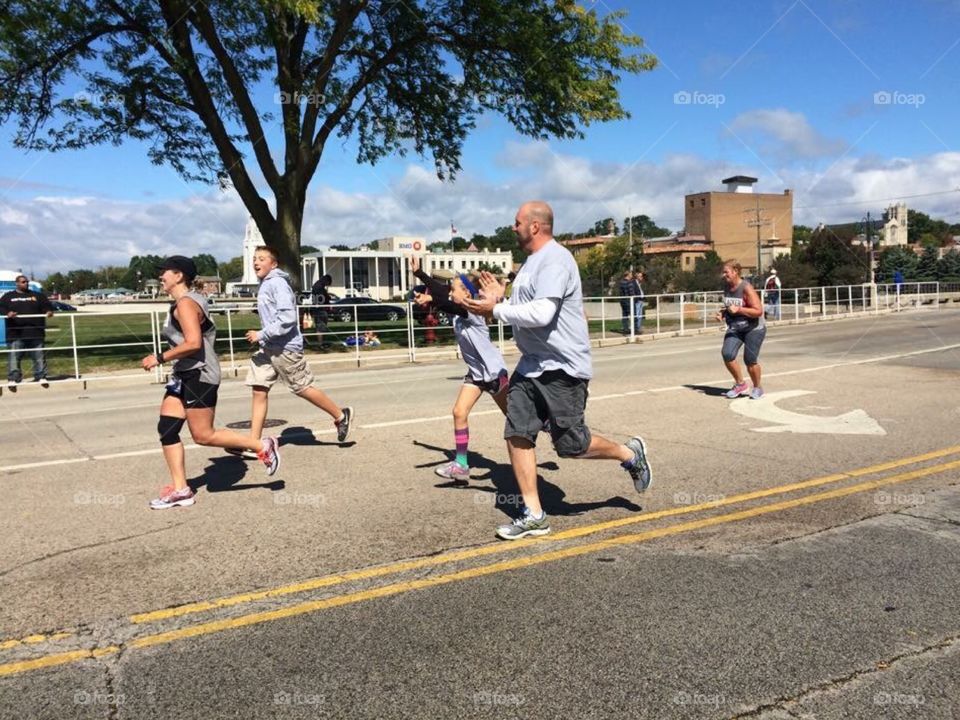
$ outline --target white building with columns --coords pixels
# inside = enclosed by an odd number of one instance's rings
[[[500,268],[504,275],[512,269],[512,257],[510,251],[487,251],[474,249],[460,252],[427,252],[425,238],[410,236],[394,236],[371,242],[376,248],[345,251],[328,249],[302,255],[302,288],[308,291],[319,277],[328,274],[333,278],[328,290],[342,297],[360,295],[383,301],[406,296],[410,288],[418,283],[413,277],[409,262],[410,255],[420,256],[423,270],[428,273],[441,269],[461,273],[479,269],[481,262],[488,267]]]

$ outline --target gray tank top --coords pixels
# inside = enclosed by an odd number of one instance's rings
[[[201,322],[202,342],[201,348],[193,355],[177,359],[173,363],[172,370],[175,375],[192,370],[200,369],[200,381],[211,384],[219,385],[221,380],[221,373],[218,358],[215,351],[214,343],[216,335],[216,328],[210,316],[206,299],[202,294],[192,291],[182,296],[192,299],[202,310],[203,318]],[[173,313],[177,303],[172,303],[161,335],[169,344],[171,348],[183,343],[185,339],[179,322],[174,318]]]
[[[763,315],[757,318],[749,318],[738,314],[734,315],[727,313],[725,317],[726,324],[730,330],[739,331],[744,331],[759,327],[765,327]],[[723,303],[725,308],[732,306],[745,307],[745,289],[749,285],[745,280],[741,280],[737,287],[731,290],[729,287],[724,287]]]

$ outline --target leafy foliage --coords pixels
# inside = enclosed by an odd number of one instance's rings
[[[411,150],[431,157],[440,178],[456,175],[465,138],[483,112],[498,112],[526,137],[577,138],[590,123],[627,118],[616,89],[621,74],[653,69],[656,58],[641,51],[642,39],[625,31],[621,12],[601,16],[572,0],[488,0],[466,3],[453,0],[340,0],[207,0],[10,0],[0,15],[0,124],[13,120],[17,147],[53,151],[134,140],[145,142],[152,162],[169,164],[187,180],[215,181],[237,191],[266,241],[278,250],[282,266],[298,278],[301,227],[308,188],[331,136],[357,138],[358,161],[370,163]],[[259,174],[275,198],[275,212],[261,195],[253,179]]]

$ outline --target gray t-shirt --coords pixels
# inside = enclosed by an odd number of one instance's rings
[[[587,379],[592,378],[592,366],[588,328],[584,313],[582,291],[578,266],[571,253],[555,240],[551,240],[526,260],[514,280],[510,304],[520,304],[543,298],[559,299],[559,308],[551,321],[546,326],[529,328],[513,327],[514,338],[522,356],[516,371],[527,377],[537,377],[546,371],[561,370],[573,377]]]
[[[469,376],[474,380],[488,382],[497,378],[506,367],[502,354],[491,340],[488,326],[482,317],[469,313],[464,317],[455,317],[453,322],[455,334],[462,356],[468,367]]]

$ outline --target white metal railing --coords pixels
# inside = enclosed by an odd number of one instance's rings
[[[135,356],[162,350],[161,333],[167,310],[130,311],[129,304],[124,312],[57,313],[69,322],[60,326],[56,341],[45,348],[48,360],[57,353],[68,354],[72,361],[72,380],[83,380],[145,377]],[[327,318],[328,327],[303,329],[305,338],[313,341],[330,340],[329,347],[341,348],[348,337],[362,337],[367,328],[375,330],[382,344],[374,351],[358,343],[340,352],[307,353],[310,364],[338,363],[349,357],[360,367],[366,358],[380,362],[411,362],[430,357],[458,357],[451,324],[428,327],[414,321],[413,303],[400,301],[393,303],[336,305],[337,311],[347,311],[352,316],[348,322]],[[800,322],[860,314],[940,308],[948,304],[960,308],[960,284],[906,283],[780,289],[779,295],[759,289],[769,322]],[[636,297],[585,297],[584,310],[592,340],[601,343],[635,341],[638,331],[653,335],[698,333],[722,326],[714,318],[722,303],[722,291],[647,295],[638,307]],[[236,374],[245,368],[252,348],[244,336],[246,330],[260,328],[252,307],[215,307],[210,308],[219,328],[217,343],[224,372]],[[117,323],[132,335],[128,342],[78,342],[78,324],[104,318],[120,318]],[[130,372],[89,373],[81,370],[81,360],[119,348],[129,348]],[[378,325],[384,321],[362,318],[371,307],[395,306],[404,316],[402,325]],[[509,327],[499,323],[491,329],[491,335],[504,353],[515,351]],[[322,308],[307,303],[298,309],[301,325],[306,314],[315,320]],[[7,366],[11,347],[0,345],[0,364]],[[151,375],[156,381],[162,380],[164,368],[157,368]],[[30,359],[24,359],[25,369],[30,369]],[[62,362],[57,376],[64,377]]]

